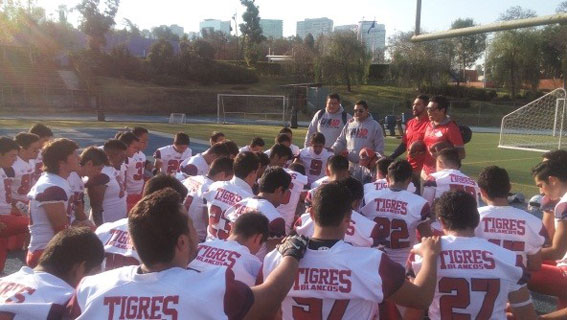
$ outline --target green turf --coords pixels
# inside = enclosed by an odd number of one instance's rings
[[[466,145],[467,158],[463,160],[463,172],[475,178],[482,168],[491,165],[501,166],[507,169],[512,180],[514,192],[522,192],[528,197],[538,192],[530,175],[531,168],[541,160],[541,153],[501,149],[497,148],[498,140],[498,134],[482,133],[474,133],[471,142]],[[262,136],[269,145],[281,127],[257,125],[232,125],[198,124],[175,125],[160,123],[136,123],[114,122],[89,122],[67,121],[46,121],[45,124],[55,127],[70,128],[82,128],[86,127],[93,128],[99,127],[116,128],[132,127],[138,125],[143,126],[149,129],[173,134],[180,131],[184,131],[194,138],[208,140],[210,133],[215,130],[223,132],[229,138],[233,140],[240,146],[247,144],[253,136]],[[25,128],[30,126],[30,121],[14,120],[0,120],[0,126],[7,127]],[[399,138],[386,137],[386,154],[390,154],[400,142]],[[306,128],[294,129],[294,143],[302,147]]]

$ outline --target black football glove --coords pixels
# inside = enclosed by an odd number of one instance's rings
[[[298,235],[290,236],[283,239],[281,243],[278,245],[276,247],[279,253],[284,257],[289,256],[293,257],[299,261],[303,257],[306,250],[309,238]]]

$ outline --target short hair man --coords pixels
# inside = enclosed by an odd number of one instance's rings
[[[45,125],[41,123],[36,123],[30,128],[28,132],[34,134],[38,135],[40,138],[40,149],[43,149],[48,142],[53,139],[54,135],[51,129]],[[34,177],[32,185],[38,180],[43,171],[43,165],[41,151],[35,161],[35,166],[36,164],[35,170]]]
[[[185,213],[180,204],[181,198],[178,193],[168,188],[145,196],[134,208],[129,217],[129,231],[134,245],[137,249],[142,262],[141,266],[128,266],[105,272],[98,275],[84,278],[79,285],[69,307],[74,317],[86,319],[113,318],[124,312],[139,314],[146,318],[165,318],[175,314],[181,319],[193,318],[230,319],[253,315],[260,318],[272,318],[293,282],[299,260],[305,247],[306,241],[298,238],[292,238],[278,248],[285,257],[275,275],[267,279],[266,283],[250,288],[241,282],[234,280],[234,273],[228,268],[217,268],[201,272],[186,268],[197,254],[197,245],[189,217]]]
[[[331,182],[318,188],[315,194],[311,213],[314,223],[314,231],[305,254],[305,260],[300,262],[300,267],[296,275],[296,281],[281,305],[283,319],[296,318],[301,315],[307,318],[313,317],[313,306],[323,319],[338,317],[345,319],[373,319],[377,314],[377,305],[387,299],[402,305],[423,308],[427,308],[432,299],[435,286],[436,268],[436,259],[440,249],[437,240],[429,238],[424,240],[421,253],[427,257],[425,263],[427,267],[418,274],[418,278],[412,283],[405,279],[405,271],[403,267],[390,260],[387,255],[373,248],[355,247],[343,241],[346,232],[350,225],[350,218],[352,210],[351,196],[349,190],[338,182]],[[281,263],[281,258],[277,251],[272,251],[265,258],[262,270],[262,276],[270,276]],[[315,301],[318,305],[313,305],[310,301]]]
[[[211,146],[212,146],[215,144],[225,141],[225,134],[219,131],[213,131],[211,134],[209,141]]]
[[[487,240],[475,237],[474,232],[479,223],[480,218],[476,206],[476,201],[469,193],[461,191],[443,193],[437,202],[435,211],[439,220],[443,226],[446,235],[441,238],[441,251],[437,268],[435,296],[429,310],[429,318],[433,320],[442,319],[446,317],[452,318],[460,316],[473,319],[485,318],[506,319],[507,301],[517,319],[536,319],[537,317],[530,299],[530,295],[525,283],[527,276],[523,268],[516,265],[517,258],[515,253],[491,243]],[[419,254],[412,257],[414,270],[418,271],[422,267]],[[464,304],[452,304],[447,302],[448,299],[462,299],[466,297]],[[414,250],[422,245],[414,245]]]
[[[481,171],[478,178],[478,183],[482,200],[488,205],[478,209],[480,216],[479,226],[475,230],[475,235],[517,253],[519,261],[530,271],[538,271],[541,267],[541,249],[547,239],[547,232],[539,218],[523,210],[511,207],[508,202],[508,197],[511,187],[509,176],[505,169],[494,166],[488,166]]]
[[[221,143],[224,144],[226,146],[229,152],[229,157],[234,160],[239,153],[239,149],[238,146],[234,141],[230,140],[225,140]]]
[[[188,135],[182,132],[178,132],[175,136],[172,145],[165,146],[157,149],[154,154],[155,163],[154,164],[155,168],[164,174],[171,175],[175,175],[178,170],[181,163],[192,156],[192,151],[189,147],[190,139]]]
[[[235,279],[244,283],[249,286],[253,286],[256,282],[257,277],[261,267],[262,262],[254,255],[257,253],[268,238],[269,221],[265,216],[257,212],[251,212],[246,214],[239,216],[234,223],[229,236],[226,240],[216,239],[199,244],[196,258],[189,264],[189,268],[195,269],[201,271],[227,266],[235,273]]]
[[[27,196],[35,181],[33,181],[33,177],[35,170],[35,160],[37,159],[40,149],[40,138],[35,134],[22,132],[16,135],[15,140],[18,143],[20,147],[16,161],[12,166],[14,170],[14,177],[12,187],[12,198],[16,204],[17,201],[27,206],[28,201]],[[23,212],[22,213],[27,214],[27,212]]]
[[[244,152],[238,154],[234,161],[233,167],[234,171],[234,177],[228,181],[218,181],[210,185],[209,190],[202,196],[206,200],[209,219],[207,233],[207,241],[218,238],[222,240],[228,238],[230,229],[229,221],[224,216],[224,212],[235,204],[243,199],[254,196],[252,188],[256,182],[257,178],[257,171],[259,167],[259,161],[257,155],[251,152]]]
[[[127,193],[127,209],[128,211],[141,199],[144,182],[143,172],[144,170],[146,157],[140,151],[145,144],[139,140],[141,139],[133,132],[128,131],[122,133],[118,139],[127,145],[126,158],[124,163],[125,189]],[[147,141],[147,133],[145,138]],[[142,138],[145,136],[142,133]]]
[[[309,185],[325,176],[325,170],[328,159],[334,154],[326,149],[325,148],[325,137],[322,133],[316,132],[310,138],[308,146],[301,150],[295,161],[299,162],[307,169],[306,174],[308,178],[308,183]]]
[[[180,164],[179,170],[183,175],[184,177],[188,176],[203,175],[209,171],[209,167],[214,160],[221,157],[229,157],[229,151],[226,145],[224,144],[217,143],[204,152],[195,155],[187,159]]]
[[[342,130],[341,133],[334,143],[332,148],[336,154],[341,154],[346,155],[350,163],[354,165],[359,163],[359,153],[362,148],[368,148],[380,154],[384,154],[384,140],[382,128],[378,122],[373,119],[369,112],[367,103],[363,100],[358,100],[354,107],[354,115],[353,119],[349,120]]]
[[[451,190],[463,190],[470,193],[478,202],[480,199],[480,189],[475,181],[460,171],[461,163],[458,151],[452,148],[441,150],[436,159],[436,172],[432,173],[428,179],[424,182],[423,195],[424,198],[429,201],[430,205],[433,205],[434,200],[439,198],[442,194]]]
[[[309,125],[305,138],[304,146],[305,148],[309,147],[310,138],[314,133],[319,132],[325,136],[325,148],[331,148],[333,144],[339,136],[343,128],[352,117],[352,116],[345,111],[341,104],[341,97],[336,93],[332,93],[327,96],[325,109],[315,113]]]
[[[12,185],[14,177],[14,171],[12,167],[17,158],[20,147],[15,141],[7,137],[0,137],[0,272],[4,269],[8,247],[8,238],[15,235],[24,235],[28,232],[29,217],[22,215],[14,215],[12,202]]]
[[[96,235],[103,244],[105,252],[105,260],[103,268],[106,271],[129,265],[140,265],[140,260],[136,248],[132,245],[128,228],[128,217],[116,221],[105,223],[99,226],[96,230]],[[181,182],[172,176],[159,174],[148,180],[144,187],[143,196],[146,196],[155,192],[169,188],[174,189],[183,199],[187,194],[187,190]]]
[[[37,266],[33,269],[25,266],[15,273],[0,279],[0,314],[10,314],[15,319],[63,318],[65,306],[71,298],[75,288],[84,276],[98,272],[104,257],[104,252],[102,245],[93,232],[86,228],[71,228],[62,231],[53,237],[46,246]]]
[[[541,193],[548,197],[550,201],[556,203],[553,210],[554,222],[554,228],[551,230],[547,230],[551,239],[550,245],[542,248],[541,252],[543,260],[556,260],[556,265],[542,264],[541,270],[533,273],[528,284],[530,289],[548,295],[558,297],[558,305],[563,306],[567,305],[567,293],[562,288],[567,285],[567,277],[566,273],[567,269],[567,166],[556,159],[544,161],[534,167],[532,173],[535,183]]]
[[[88,193],[91,206],[91,211],[94,222],[98,227],[103,223],[116,221],[126,217],[127,213],[127,197],[124,178],[121,174],[124,160],[126,159],[126,152],[127,148],[126,144],[119,140],[111,139],[104,144],[104,151],[107,156],[109,163],[103,167],[101,174],[88,181],[85,185]]]
[[[426,109],[430,121],[426,128],[423,140],[426,147],[425,157],[422,171],[422,178],[425,180],[431,173],[435,172],[436,166],[434,146],[444,142],[449,144],[456,148],[460,159],[464,159],[466,155],[465,152],[464,144],[460,130],[456,123],[448,117],[449,102],[447,98],[443,96],[436,96],[431,99]]]
[[[366,217],[373,220],[379,225],[381,232],[378,236],[383,239],[383,244],[386,253],[392,260],[404,266],[410,254],[411,247],[418,242],[416,231],[422,236],[428,236],[432,235],[430,227],[430,206],[426,200],[419,196],[407,191],[407,187],[411,181],[412,173],[412,168],[407,160],[395,160],[388,168],[388,188],[365,194],[364,199],[365,206],[359,211]]]
[[[232,159],[223,157],[215,159],[212,163],[207,175],[190,176],[183,180],[183,184],[188,190],[188,194],[184,201],[184,205],[187,210],[189,216],[192,220],[200,243],[201,242],[205,241],[207,235],[208,217],[207,208],[204,197],[204,193],[208,191],[210,185],[215,182],[220,181],[228,181],[232,179],[234,175],[233,163]]]
[[[265,145],[265,141],[260,137],[256,136],[257,137],[252,138],[250,144],[243,147],[239,149],[239,152],[251,151],[254,152],[263,152],[263,149]]]
[[[337,181],[346,178],[350,176],[348,159],[341,155],[333,155],[328,159],[327,164],[325,170],[326,175],[318,180],[314,181],[311,185],[312,190],[329,181]]]
[[[291,150],[294,157],[298,156],[300,151],[299,147],[297,145],[293,144],[293,131],[288,127],[283,127],[279,132],[279,134],[283,134],[287,135],[290,139],[290,144],[289,146]]]
[[[352,204],[351,220],[348,228],[345,233],[344,241],[353,245],[353,246],[366,247],[373,247],[379,245],[381,240],[379,237],[380,233],[379,226],[373,221],[362,215],[358,212],[364,196],[362,184],[354,178],[350,177],[339,181],[339,183],[348,189],[352,196],[351,202]],[[313,236],[314,228],[314,224],[312,216],[309,211],[296,220],[295,227],[297,234],[303,235],[309,238]]]
[[[415,184],[419,186],[420,181],[419,176],[423,166],[423,162],[425,158],[425,154],[422,152],[414,152],[411,147],[416,143],[423,143],[425,131],[429,123],[429,118],[426,109],[429,102],[429,97],[426,95],[418,95],[414,100],[412,106],[412,114],[414,117],[407,122],[405,131],[400,144],[390,156],[390,158],[395,159],[401,155],[407,150],[407,159],[412,166],[414,174],[412,181]]]
[[[233,223],[241,215],[253,211],[257,211],[267,217],[269,221],[269,238],[266,244],[255,254],[262,260],[267,252],[271,251],[275,246],[286,234],[285,221],[276,208],[285,200],[291,180],[291,176],[281,167],[268,167],[262,176],[259,181],[259,192],[257,196],[245,198],[235,204],[224,213],[225,218]]]
[[[270,166],[274,166],[285,167],[288,162],[293,159],[293,155],[291,149],[287,146],[283,144],[274,144],[270,150],[265,154],[268,154],[270,161]]]
[[[74,142],[68,139],[61,138],[50,141],[42,151],[42,155],[44,168],[44,172],[36,183],[31,189],[28,195],[30,202],[30,218],[33,223],[29,227],[31,235],[26,262],[28,266],[32,268],[36,266],[40,256],[50,240],[59,232],[69,227],[69,219],[67,214],[69,209],[72,193],[67,179],[72,172],[79,170],[79,157],[77,153],[79,146]]]

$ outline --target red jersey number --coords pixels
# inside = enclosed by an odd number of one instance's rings
[[[167,166],[166,173],[169,175],[174,173],[178,171],[179,166],[182,161],[180,160],[169,160],[167,164]]]
[[[475,188],[471,186],[466,186],[459,184],[450,184],[449,186],[451,191],[463,191],[472,195],[475,199],[476,201],[477,197],[477,196]]]
[[[476,318],[478,320],[487,320],[491,318],[496,298],[500,290],[500,279],[486,279],[472,278],[470,282],[463,278],[451,278],[445,277],[439,280],[439,293],[456,294],[452,295],[443,295],[440,299],[440,311],[442,320],[449,319],[458,319],[467,320],[471,319],[471,315],[454,312],[453,308],[465,309],[471,304],[470,291],[482,292],[486,292],[482,305]]]
[[[32,178],[30,174],[24,174],[21,178],[21,182],[20,186],[17,191],[18,194],[23,195],[27,195],[31,188],[31,182]]]
[[[293,300],[296,305],[292,306],[292,315],[293,319],[298,320],[316,320],[323,319],[323,300],[314,298],[306,298],[294,297]],[[335,301],[327,318],[327,320],[338,320],[342,319],[345,313],[350,300],[335,300]]]
[[[135,169],[136,167],[137,171],[133,176],[133,180],[138,181],[142,180],[143,179],[144,163],[142,162],[136,162]]]
[[[409,234],[406,222],[401,219],[393,219],[390,222],[390,218],[381,217],[377,217],[373,220],[378,224],[378,239],[384,239],[382,243],[387,247],[393,249],[408,248],[410,245],[409,241],[403,241],[409,239]],[[384,240],[389,238],[391,240]]]
[[[209,232],[215,237],[223,240],[228,238],[231,227],[228,221],[222,221],[223,212],[221,208],[215,205],[211,205],[209,212]],[[221,223],[225,223],[224,228],[216,230],[216,227],[221,228]]]
[[[315,159],[311,161],[309,172],[312,175],[317,176],[321,174],[322,166],[323,162],[320,160],[315,160]]]

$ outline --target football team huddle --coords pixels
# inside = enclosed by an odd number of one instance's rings
[[[269,149],[261,136],[240,148],[221,132],[212,132],[207,151],[193,155],[189,134],[177,132],[172,144],[153,151],[153,163],[145,158],[150,132],[143,126],[121,131],[102,145],[80,149],[76,141],[55,137],[51,129],[40,123],[12,138],[0,136],[0,269],[4,268],[8,251],[27,247],[26,266],[0,279],[0,319],[422,319],[567,319],[567,151],[559,150],[546,153],[531,173],[541,193],[542,219],[509,204],[511,184],[506,168],[486,166],[474,180],[460,171],[465,146],[459,128],[447,115],[448,103],[444,97],[417,96],[413,105],[413,117],[399,147],[389,157],[383,154],[383,137],[363,100],[355,103],[355,117],[345,114],[337,94],[327,98],[327,108],[313,117],[302,149],[292,143],[292,129],[282,128]],[[556,312],[537,316],[529,290],[558,298]],[[407,151],[406,159],[395,159]]]

